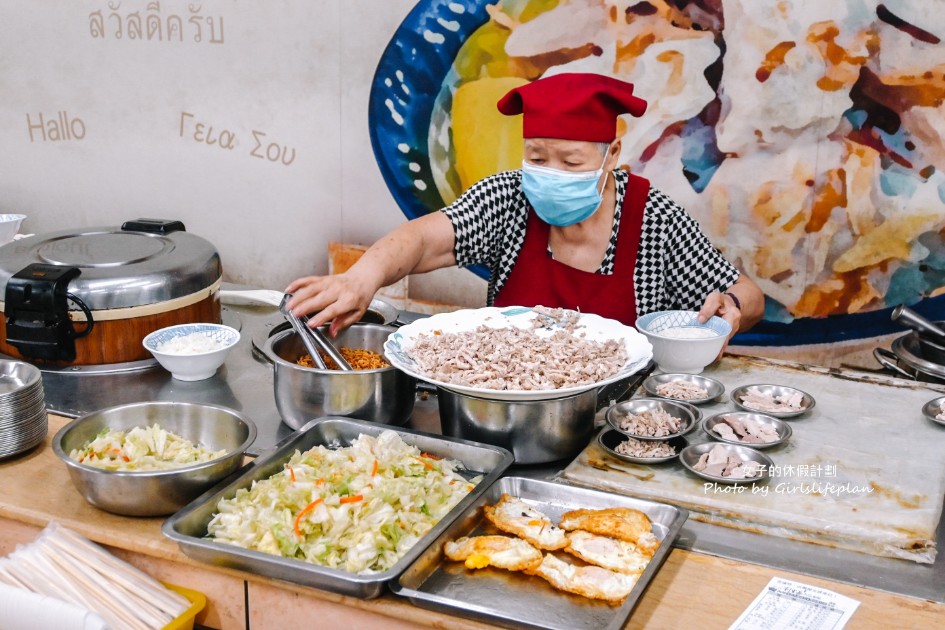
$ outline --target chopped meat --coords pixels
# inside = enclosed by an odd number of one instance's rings
[[[945,420],[945,401],[943,401],[940,405],[940,412],[934,417],[938,420]]]
[[[700,387],[688,381],[682,380],[674,380],[663,383],[656,387],[656,394],[664,397],[685,400],[692,400],[708,398],[708,390]]]
[[[629,361],[623,339],[611,339],[600,342],[587,339],[576,324],[579,314],[565,309],[542,309],[530,329],[490,327],[482,324],[474,330],[457,333],[444,332],[418,336],[415,345],[409,352],[421,372],[431,379],[446,383],[493,390],[551,390],[575,386],[596,384],[616,374]]]
[[[702,454],[697,462],[693,467],[694,470],[713,476],[732,479],[749,479],[763,475],[765,466],[757,462],[742,460],[736,456],[728,454],[723,445],[717,445],[708,452]]]
[[[725,417],[713,426],[712,430],[726,440],[750,444],[765,444],[776,442],[780,436],[775,428],[767,424],[758,422],[749,418],[743,420],[735,417]]]
[[[635,435],[647,437],[665,437],[679,432],[682,427],[682,420],[672,415],[663,409],[656,408],[651,410],[647,410],[639,414],[621,414],[617,419],[617,427],[623,431]]]
[[[776,396],[762,393],[754,389],[748,389],[746,393],[741,399],[742,404],[755,410],[765,412],[774,412],[778,413],[804,411],[803,396],[800,392]]]
[[[654,458],[671,457],[676,454],[675,448],[670,444],[666,442],[656,441],[643,441],[632,438],[627,438],[624,442],[620,443],[615,449],[616,452],[627,456],[643,458]]]

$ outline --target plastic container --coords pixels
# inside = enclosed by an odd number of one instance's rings
[[[191,606],[170,623],[164,626],[163,630],[193,630],[196,616],[206,607],[206,597],[203,593],[176,585],[170,583],[162,582],[167,588],[184,596],[191,602]]]

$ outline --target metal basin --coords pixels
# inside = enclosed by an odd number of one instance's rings
[[[172,514],[242,466],[244,452],[256,438],[256,427],[250,420],[233,410],[216,405],[178,402],[151,402],[126,404],[96,411],[77,418],[61,429],[53,439],[53,451],[68,467],[73,483],[90,504],[109,512],[131,516],[155,516]],[[134,472],[110,471],[84,465],[70,458],[69,453],[88,444],[104,429],[129,429],[157,423],[163,429],[214,450],[226,449],[227,453],[222,457],[208,462],[167,470]]]
[[[500,446],[512,451],[517,464],[545,463],[573,457],[587,445],[594,431],[594,420],[598,405],[598,389],[591,389],[569,397],[534,401],[510,401],[481,398],[438,387],[437,391],[442,434],[449,436]]]
[[[274,392],[276,404],[284,423],[297,431],[310,420],[326,416],[341,416],[387,424],[399,425],[406,422],[414,408],[416,379],[393,367],[345,372],[304,367],[295,362],[307,352],[301,340],[293,330],[286,330],[270,337],[262,350],[274,366]],[[395,328],[378,324],[356,323],[332,340],[336,347],[345,347],[368,350],[383,354],[383,343]],[[327,327],[321,329],[327,334]]]

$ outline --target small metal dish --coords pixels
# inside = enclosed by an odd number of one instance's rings
[[[925,417],[932,422],[945,426],[945,420],[936,416],[944,412],[942,406],[945,402],[945,396],[941,396],[926,403],[922,408],[922,412]]]
[[[621,434],[645,441],[650,440],[667,441],[686,434],[696,427],[700,413],[694,406],[665,399],[641,397],[632,399],[618,403],[609,407],[605,413],[605,418],[609,425]],[[680,419],[683,426],[679,432],[663,436],[650,436],[634,434],[624,430],[619,425],[620,416],[640,413],[661,409],[673,416]]]
[[[610,429],[601,433],[598,437],[598,443],[608,454],[623,461],[639,464],[656,464],[668,462],[676,459],[681,451],[689,445],[688,441],[684,436],[678,436],[666,441],[675,451],[675,455],[664,457],[637,457],[623,454],[617,451],[617,446],[631,438],[628,436],[614,429]]]
[[[815,406],[816,402],[811,395],[801,390],[792,387],[772,384],[753,384],[739,387],[731,392],[731,399],[736,406],[743,410],[756,413],[761,413],[782,419],[795,417],[808,412]],[[802,410],[778,412],[757,409],[743,404],[742,397],[750,390],[774,397],[778,397],[798,393],[802,394]]]
[[[719,398],[725,391],[724,385],[715,379],[696,374],[680,373],[666,373],[652,375],[643,382],[644,389],[649,396],[684,402],[694,405],[704,404]],[[686,399],[676,398],[659,394],[657,388],[661,385],[675,381],[683,381],[708,391],[708,396],[704,398]]]
[[[769,415],[755,412],[728,411],[716,414],[704,419],[701,424],[703,431],[711,438],[716,441],[759,449],[764,449],[780,445],[788,441],[793,432],[789,423]],[[714,427],[728,419],[732,419],[744,421],[749,420],[760,424],[772,426],[777,432],[778,440],[762,443],[750,443],[726,439],[714,431]]]
[[[775,464],[770,457],[758,450],[743,446],[714,441],[703,443],[693,444],[685,448],[680,452],[679,461],[685,468],[695,475],[708,481],[726,484],[752,484],[768,480],[771,476],[771,469]],[[727,454],[737,457],[743,461],[754,461],[764,465],[763,475],[746,479],[736,479],[708,474],[694,469],[701,456],[715,448],[722,448]]]

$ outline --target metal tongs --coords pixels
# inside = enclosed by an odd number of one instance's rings
[[[319,352],[319,348],[328,355],[342,371],[352,371],[353,369],[348,362],[320,330],[311,328],[307,325],[308,317],[302,319],[294,315],[286,306],[287,300],[291,298],[291,294],[285,294],[280,302],[279,309],[301,339],[316,366],[321,369],[328,369]]]

